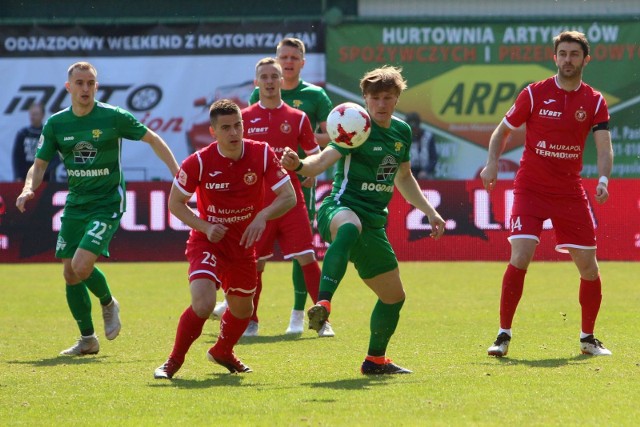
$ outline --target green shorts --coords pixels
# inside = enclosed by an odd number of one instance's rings
[[[363,225],[362,231],[357,241],[351,251],[350,260],[354,265],[361,279],[369,279],[397,268],[398,264],[397,258],[389,241],[384,228],[371,228]],[[326,242],[331,243],[331,238],[330,225],[333,218],[338,212],[351,209],[344,206],[339,206],[333,203],[327,203],[326,198],[318,211],[318,226],[321,237]]]
[[[80,248],[87,250],[97,255],[109,256],[108,246],[120,223],[120,216],[113,218],[109,215],[96,214],[85,218],[69,218],[64,216],[60,219],[62,224],[58,236],[55,254],[56,258],[72,258],[76,250]]]

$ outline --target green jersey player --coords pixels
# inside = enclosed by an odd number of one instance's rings
[[[292,37],[282,39],[279,43],[276,50],[276,59],[282,68],[283,83],[281,90],[282,100],[287,104],[306,113],[311,123],[312,128],[316,131],[315,135],[318,145],[324,147],[328,144],[330,139],[326,129],[326,118],[334,106],[323,88],[305,81],[301,79],[300,75],[305,63],[305,55],[306,49],[303,41]],[[294,303],[290,323],[287,331],[298,333],[303,332],[304,310],[307,294],[303,271],[297,260],[293,260]],[[315,178],[300,179],[311,226],[313,226],[316,214]],[[319,333],[319,337],[330,337],[334,335],[331,325],[327,322]],[[250,97],[250,105],[259,101],[259,91],[256,87]],[[304,157],[304,152],[300,150],[299,155]]]
[[[80,356],[99,353],[99,344],[93,327],[89,291],[99,298],[102,308],[106,338],[110,340],[117,338],[121,328],[118,302],[112,295],[105,276],[95,263],[100,255],[109,256],[108,246],[118,226],[125,207],[125,186],[121,164],[121,148],[122,138],[141,140],[149,144],[157,155],[168,167],[173,176],[180,170],[177,162],[164,140],[154,132],[148,129],[125,110],[95,100],[98,84],[96,67],[86,62],[79,62],[70,66],[65,86],[71,97],[71,106],[51,116],[45,125],[40,140],[35,162],[28,172],[24,187],[16,202],[17,208],[24,213],[26,202],[34,198],[34,193],[41,183],[48,164],[58,154],[63,160],[68,176],[68,192],[56,246],[55,257],[62,259],[68,305],[80,331],[81,337],[74,346],[65,350],[60,354]]]
[[[360,277],[379,299],[371,315],[369,349],[361,368],[363,374],[391,374],[410,373],[411,371],[396,365],[386,355],[387,345],[397,326],[405,295],[399,273],[397,259],[386,234],[387,209],[395,186],[407,201],[426,215],[432,228],[431,237],[438,240],[444,232],[445,222],[423,194],[411,172],[410,163],[411,130],[408,124],[392,116],[400,95],[407,86],[399,68],[385,66],[366,73],[360,83],[365,103],[372,120],[372,131],[366,143],[355,149],[343,149],[332,143],[322,152],[308,157],[302,161],[294,151],[288,149],[281,159],[284,167],[306,176],[315,176],[336,163],[336,168],[332,192],[323,202],[318,213],[319,230],[324,240],[330,243],[323,262],[318,303],[308,310],[310,328],[319,330],[331,312],[331,299],[345,273],[349,261],[353,262]]]

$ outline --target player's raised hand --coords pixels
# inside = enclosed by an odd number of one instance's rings
[[[300,160],[298,154],[293,150],[289,147],[285,147],[283,154],[280,160],[283,167],[288,170],[295,170],[299,166]]]
[[[29,189],[23,189],[23,190],[16,200],[16,206],[20,212],[25,212],[26,208],[25,207],[26,202],[29,200],[33,199],[35,195],[33,191]]]

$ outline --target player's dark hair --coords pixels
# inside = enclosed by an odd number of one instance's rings
[[[299,50],[301,54],[301,55],[304,59],[306,49],[303,41],[297,38],[292,37],[288,37],[283,39],[278,43],[277,47],[276,52],[278,52],[282,46],[286,46],[295,48]]]
[[[394,93],[398,96],[407,88],[407,84],[401,73],[403,68],[386,65],[367,72],[362,78],[360,82],[360,87],[363,95],[370,94],[374,94],[386,91]]]
[[[210,106],[209,113],[210,121],[212,125],[215,125],[219,116],[236,114],[240,115],[241,111],[238,105],[232,101],[228,99],[221,99],[216,101]]]
[[[558,45],[563,42],[574,42],[580,44],[582,48],[585,57],[589,55],[590,48],[589,43],[586,37],[583,33],[576,31],[564,31],[559,34],[553,39],[554,43],[554,53],[556,53],[557,55]]]

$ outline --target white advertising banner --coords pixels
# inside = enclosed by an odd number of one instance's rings
[[[320,84],[325,83],[325,62],[317,26],[307,23],[293,29],[282,26],[216,26],[215,31],[205,26],[190,28],[144,27],[118,28],[119,34],[113,34],[103,27],[75,27],[73,31],[30,27],[0,28],[0,75],[2,79],[0,95],[0,167],[0,181],[13,181],[13,173],[11,155],[16,133],[29,124],[28,109],[33,102],[44,104],[46,117],[69,106],[70,99],[64,87],[68,66],[77,61],[90,61],[98,70],[98,100],[127,109],[149,128],[157,132],[166,140],[179,162],[194,150],[211,141],[208,129],[208,106],[216,99],[231,98],[244,108],[254,87],[253,81],[256,62],[266,56],[274,56],[276,43],[284,36],[296,36],[306,41],[309,49],[302,75],[305,80]],[[164,165],[144,142],[124,141],[122,161],[126,179],[130,181],[165,180],[173,179]]]

